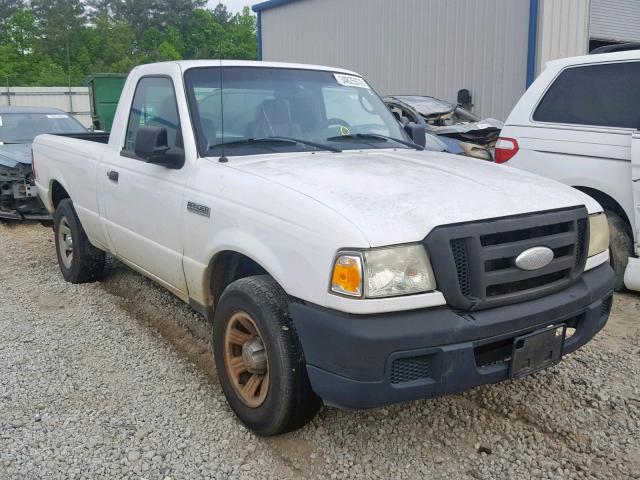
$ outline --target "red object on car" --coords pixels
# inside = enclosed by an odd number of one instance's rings
[[[494,158],[496,163],[500,164],[504,163],[508,161],[519,151],[519,147],[518,143],[516,139],[503,137],[499,137],[496,143],[495,150]]]

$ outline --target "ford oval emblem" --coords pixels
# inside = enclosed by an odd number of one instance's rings
[[[552,262],[554,258],[554,253],[549,247],[538,246],[526,250],[519,254],[515,261],[515,265],[521,270],[530,271],[538,270],[544,268]]]

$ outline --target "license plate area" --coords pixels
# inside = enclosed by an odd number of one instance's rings
[[[513,378],[519,378],[531,374],[555,364],[559,362],[561,358],[562,346],[564,341],[566,330],[566,325],[554,326],[515,338],[513,345],[513,349],[510,367],[510,376]]]

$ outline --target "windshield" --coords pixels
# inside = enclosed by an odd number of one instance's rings
[[[62,113],[2,113],[0,116],[0,142],[5,143],[30,143],[38,134],[55,133],[81,133],[87,131],[79,122],[69,115]]]
[[[200,153],[209,156],[227,156],[261,154],[278,152],[386,148],[411,148],[410,140],[400,125],[380,99],[361,77],[324,71],[257,67],[211,67],[190,69],[185,74],[185,81]]]

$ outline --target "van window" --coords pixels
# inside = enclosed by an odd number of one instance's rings
[[[640,62],[623,62],[606,64],[572,67],[563,71],[548,90],[533,115],[533,121],[572,124],[640,129]]]
[[[124,149],[129,152],[134,152],[136,134],[141,126],[153,126],[166,128],[169,147],[183,147],[180,126],[180,121],[177,106],[177,102],[172,82],[168,77],[144,77],[139,81],[134,95],[126,133]]]

